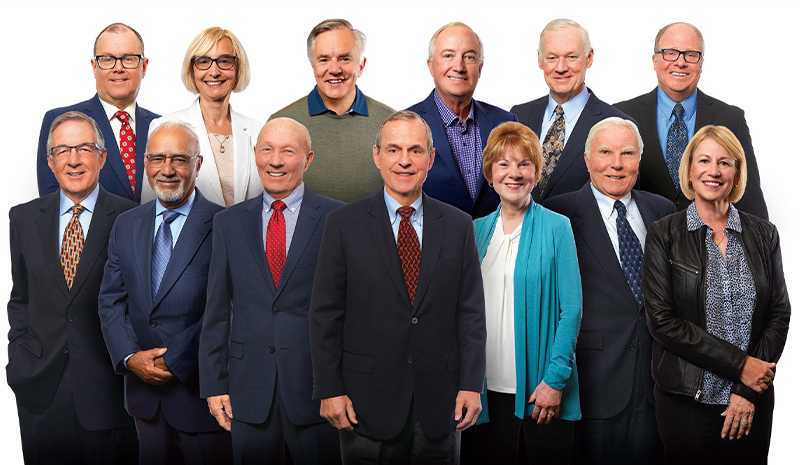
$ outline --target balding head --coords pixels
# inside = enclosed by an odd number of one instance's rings
[[[314,154],[311,148],[311,140],[309,132],[305,126],[293,119],[284,117],[271,120],[264,125],[258,136],[257,143],[254,149],[256,163],[260,179],[265,190],[275,200],[283,199],[290,194],[302,183],[304,174],[313,159]]]

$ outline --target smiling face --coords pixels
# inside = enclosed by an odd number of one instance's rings
[[[593,63],[593,49],[586,53],[580,32],[576,27],[567,27],[549,31],[544,37],[541,43],[541,50],[538,57],[539,68],[543,70],[545,81],[550,90],[550,94],[557,103],[563,104],[583,91],[586,71]]]
[[[238,64],[234,65],[232,69],[224,70],[220,69],[215,61],[207,70],[200,70],[196,67],[192,66],[194,77],[194,82],[198,89],[201,99],[208,101],[223,101],[229,98],[232,92],[236,82],[236,71]],[[231,56],[235,56],[230,39],[224,38],[215,44],[213,48],[203,55],[212,59],[216,59],[224,55]]]
[[[480,60],[480,45],[475,34],[470,28],[460,25],[456,25],[444,29],[436,39],[433,56],[427,62],[430,73],[434,79],[435,87],[440,97],[451,109],[457,103],[470,103],[480,77],[483,64]]]
[[[591,154],[585,154],[585,160],[592,184],[601,193],[615,200],[619,200],[630,192],[637,179],[639,169],[640,153],[636,135],[631,129],[611,127],[597,132],[591,146]]]
[[[310,150],[308,132],[296,121],[286,118],[278,118],[267,123],[261,130],[255,150],[255,159],[258,173],[265,191],[276,200],[282,199],[289,195],[303,180],[304,174],[314,157],[314,153]]]
[[[401,119],[386,122],[382,130],[380,136],[381,147],[373,146],[373,153],[374,161],[380,172],[385,184],[386,192],[403,206],[410,206],[422,194],[422,186],[434,161],[434,149],[428,150],[427,132],[423,122],[417,119],[405,120]]]
[[[528,204],[532,190],[538,181],[539,175],[534,164],[529,155],[519,147],[511,146],[492,164],[491,179],[495,190],[499,196],[503,205],[510,204],[514,205],[518,208],[523,208]]]
[[[704,202],[712,204],[721,203],[727,203],[730,194],[736,181],[737,173],[737,168],[735,160],[719,143],[709,137],[700,142],[692,153],[692,159],[689,171],[689,180],[695,195],[695,199],[698,203]]]
[[[677,61],[671,62],[664,60],[661,53],[655,53],[652,58],[658,81],[658,85],[673,101],[681,102],[687,98],[696,90],[702,71],[703,58],[697,63],[686,63],[684,55],[680,55]],[[702,46],[699,36],[689,27],[682,24],[676,24],[665,31],[659,41],[658,50],[667,48],[682,51],[702,51]]]
[[[120,61],[116,62],[114,68],[107,70],[100,69],[93,58],[91,62],[96,82],[96,90],[101,99],[121,109],[130,106],[136,99],[142,80],[145,75],[148,63],[147,59],[142,60],[138,68],[132,69],[125,69]],[[110,55],[116,57],[121,57],[125,55],[143,55],[142,45],[134,33],[128,30],[120,32],[104,32],[97,41],[95,55]]]
[[[165,208],[174,209],[186,202],[193,192],[198,174],[202,163],[202,157],[198,156],[190,161],[189,166],[184,168],[175,168],[171,160],[165,161],[161,167],[155,168],[145,157],[145,168],[148,181],[160,202]],[[190,157],[194,157],[198,151],[193,138],[187,130],[182,128],[160,128],[149,136],[147,146],[148,155],[159,154],[168,157],[180,154]]]
[[[106,151],[94,149],[89,152],[82,154],[74,149],[56,158],[48,155],[48,165],[53,172],[61,189],[68,198],[77,204],[92,192],[99,181],[99,173],[106,160]],[[82,121],[66,121],[57,127],[53,132],[51,140],[51,147],[64,146],[75,146],[87,143],[97,143],[92,125]]]
[[[347,28],[323,32],[316,37],[312,53],[312,66],[319,92],[326,107],[340,114],[344,113],[352,106],[356,96],[356,81],[361,75],[365,66],[366,59],[361,57],[353,33]]]

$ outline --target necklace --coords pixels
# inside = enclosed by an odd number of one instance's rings
[[[222,136],[213,133],[210,133],[217,141],[219,145],[219,152],[221,153],[225,153],[225,148],[223,144],[227,141],[230,136],[231,135],[226,135],[221,137],[223,138],[221,140],[220,137]]]

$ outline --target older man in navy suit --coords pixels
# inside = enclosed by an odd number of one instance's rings
[[[425,100],[409,108],[424,119],[432,131],[436,162],[431,168],[423,188],[424,192],[431,197],[452,205],[470,214],[474,218],[482,217],[494,211],[499,203],[499,198],[493,188],[489,186],[482,173],[482,154],[490,132],[497,126],[507,121],[517,121],[516,116],[497,107],[473,99],[484,61],[483,46],[479,36],[464,23],[452,22],[442,27],[435,32],[429,44],[427,65],[434,80],[435,88]]]
[[[587,135],[584,160],[591,180],[579,190],[546,200],[543,205],[570,218],[576,243],[584,298],[583,316],[576,352],[582,419],[576,424],[575,443],[575,462],[583,464],[663,464],[663,449],[656,424],[650,364],[653,340],[646,326],[641,287],[643,245],[649,224],[674,212],[675,208],[670,201],[658,195],[632,189],[637,179],[643,144],[635,123],[612,116],[594,125]]]
[[[150,122],[159,116],[137,105],[136,99],[148,65],[148,59],[144,57],[144,45],[141,35],[131,27],[121,23],[113,23],[105,28],[98,36],[94,45],[93,57],[91,61],[96,83],[97,94],[91,99],[77,104],[48,111],[43,118],[37,154],[37,177],[39,194],[43,195],[56,191],[59,185],[49,168],[46,150],[47,135],[51,124],[56,117],[69,111],[79,111],[93,118],[97,123],[106,141],[107,159],[100,173],[100,184],[106,191],[136,202],[140,201],[143,176],[143,160]]]
[[[202,163],[197,135],[187,123],[172,120],[154,131],[148,143],[145,165],[149,182],[158,198],[120,216],[115,223],[109,242],[109,252],[99,298],[99,311],[104,337],[115,371],[125,375],[125,406],[135,420],[139,438],[141,463],[154,464],[223,464],[232,462],[231,435],[219,426],[199,394],[198,369],[198,346],[206,300],[208,272],[212,246],[212,219],[223,207],[207,201],[194,185]]]
[[[286,443],[295,464],[341,463],[337,433],[319,415],[319,401],[312,400],[313,383],[309,339],[308,310],[323,227],[327,214],[345,203],[315,194],[302,183],[304,175],[314,157],[309,133],[305,126],[290,118],[276,118],[267,123],[260,132],[255,150],[256,163],[264,189],[262,196],[234,206],[214,218],[214,245],[209,274],[209,293],[200,341],[200,379],[201,393],[220,425],[232,433],[235,463],[281,464],[285,461],[284,452]]]

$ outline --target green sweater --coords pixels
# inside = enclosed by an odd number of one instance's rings
[[[383,121],[395,111],[391,108],[366,96],[369,117],[354,113],[339,115],[328,113],[310,116],[308,110],[308,97],[306,96],[273,114],[270,118],[287,117],[294,119],[306,126],[311,136],[314,158],[304,176],[304,182],[313,192],[348,203],[375,194],[383,187],[383,181],[373,159],[372,150],[377,133]]]

